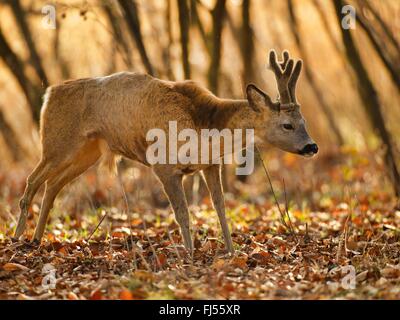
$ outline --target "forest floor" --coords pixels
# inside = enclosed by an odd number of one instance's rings
[[[92,171],[64,190],[60,196],[52,213],[41,246],[35,246],[23,241],[12,243],[10,239],[18,213],[18,199],[22,194],[28,169],[0,172],[0,299],[400,299],[400,208],[391,194],[383,169],[375,153],[360,154],[347,148],[336,155],[321,155],[315,160],[303,160],[296,156],[279,154],[265,157],[282,207],[285,211],[285,192],[289,218],[285,213],[283,220],[269,189],[265,174],[260,168],[246,185],[239,182],[232,183],[232,191],[226,195],[227,215],[230,221],[236,252],[234,256],[225,253],[217,218],[208,198],[190,208],[195,249],[193,259],[187,254],[182,246],[178,228],[168,207],[156,208],[143,198],[140,202],[130,198],[134,193],[127,173],[122,180],[128,196],[129,215],[120,195],[108,179],[99,181],[98,173]],[[27,238],[32,236],[40,202],[38,197],[31,208],[28,224]],[[287,191],[283,192],[282,178]]]

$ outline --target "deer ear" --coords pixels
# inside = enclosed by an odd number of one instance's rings
[[[279,104],[273,103],[270,97],[260,89],[258,88],[253,84],[249,84],[246,89],[246,93],[248,102],[249,102],[249,105],[253,110],[257,112],[261,112],[263,108],[268,107],[275,111],[279,111]]]

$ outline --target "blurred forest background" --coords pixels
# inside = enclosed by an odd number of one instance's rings
[[[299,83],[299,100],[311,134],[321,148],[316,159],[307,160],[269,148],[262,149],[279,197],[286,191],[294,218],[301,220],[301,210],[330,210],[345,203],[366,213],[372,203],[389,204],[380,212],[389,212],[395,219],[394,226],[399,225],[400,216],[396,196],[400,196],[400,2],[396,0],[126,0],[105,1],[89,0],[52,1],[56,11],[56,29],[45,29],[42,22],[45,16],[41,11],[48,1],[18,0],[0,0],[0,235],[10,235],[18,212],[18,199],[22,194],[26,177],[39,159],[40,149],[38,126],[42,96],[47,86],[71,79],[106,75],[123,70],[146,72],[163,79],[175,80],[194,79],[220,97],[243,98],[243,88],[251,81],[275,97],[277,92],[273,73],[267,69],[267,55],[270,49],[289,50],[293,58],[303,58],[304,68]],[[120,165],[118,180],[92,169],[59,199],[57,209],[80,221],[79,213],[104,207],[125,210],[126,205],[136,212],[154,212],[154,208],[167,208],[167,202],[149,169],[125,160]],[[238,199],[244,203],[275,205],[258,162],[258,174],[239,180],[229,168],[225,176],[228,206]],[[188,184],[188,194],[191,203],[209,205],[199,178],[193,177]],[[356,9],[356,29],[350,30],[341,29],[342,7],[347,3]],[[37,216],[40,200],[36,199],[31,214]],[[88,225],[93,228],[98,215]]]
[[[340,21],[344,15],[337,12],[346,3],[342,1],[301,0],[273,1],[257,0],[191,1],[56,1],[56,29],[45,29],[42,22],[45,16],[41,10],[47,3],[43,1],[2,0],[0,4],[0,91],[1,169],[23,164],[33,165],[39,156],[38,125],[42,96],[46,87],[73,78],[100,76],[123,70],[143,71],[164,79],[176,80],[189,79],[197,80],[217,95],[223,97],[242,98],[244,86],[252,81],[272,94],[277,89],[272,72],[267,71],[267,52],[273,48],[279,51],[287,48],[294,57],[300,57],[306,62],[300,85],[300,101],[311,132],[320,145],[322,154],[335,153],[339,147],[350,146],[358,150],[381,150],[390,177],[395,184],[396,194],[400,194],[399,162],[398,157],[400,127],[399,100],[400,72],[399,68],[400,54],[399,36],[400,24],[400,3],[395,0],[373,1],[349,1],[357,13],[357,28],[348,32],[340,28]]]

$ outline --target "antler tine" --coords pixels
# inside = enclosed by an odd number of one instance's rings
[[[288,88],[291,100],[293,103],[297,104],[296,91],[297,80],[298,80],[302,67],[302,60],[298,60],[296,64],[288,82]]]
[[[289,52],[286,50],[284,50],[282,54],[283,60],[284,61],[280,62],[280,67],[281,65],[282,70],[286,70],[285,69],[290,57]]]
[[[280,76],[282,73],[282,71],[277,61],[276,54],[275,50],[271,50],[269,56],[269,65],[272,70],[275,74],[276,77]]]
[[[283,56],[283,61],[278,63],[276,56],[276,52],[273,50],[271,50],[269,56],[269,63],[270,67],[274,73],[277,82],[278,90],[280,98],[280,102],[283,104],[288,104],[291,102],[290,98],[290,94],[288,88],[288,81],[290,80],[290,76],[293,68],[293,60],[289,58],[289,53],[286,51],[284,51]]]
[[[290,60],[286,63],[286,67],[283,72],[283,76],[287,82],[288,83],[290,79],[292,72],[294,64],[294,63],[293,59],[288,59]]]

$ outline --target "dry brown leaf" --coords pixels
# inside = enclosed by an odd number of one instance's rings
[[[233,257],[230,262],[234,267],[237,267],[241,269],[246,269],[247,267],[247,260],[248,260],[247,256],[242,256],[240,257]]]
[[[7,263],[3,265],[3,269],[7,271],[18,271],[16,270],[25,271],[29,271],[30,269],[20,264],[16,263]]]
[[[69,300],[79,300],[78,296],[73,292],[69,292],[67,296]]]
[[[381,272],[382,276],[383,276],[386,278],[395,278],[400,277],[400,267],[389,265],[382,269]]]
[[[120,292],[119,297],[122,300],[132,300],[134,299],[132,293],[127,289],[125,289]]]
[[[100,289],[97,289],[95,290],[91,293],[90,298],[92,300],[102,300],[102,294]]]
[[[223,259],[218,259],[214,261],[212,265],[212,268],[216,270],[221,270],[225,265],[225,260]]]
[[[357,282],[361,282],[366,280],[368,276],[368,270],[366,270],[362,272],[358,274],[357,273],[356,280]]]

